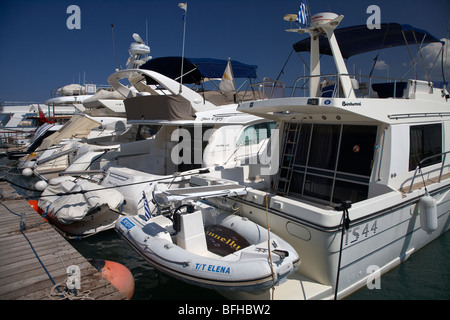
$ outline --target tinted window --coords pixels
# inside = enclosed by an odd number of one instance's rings
[[[304,197],[319,199],[329,203],[339,203],[345,200],[357,202],[368,198],[368,187],[372,166],[377,130],[377,126],[364,126],[308,124],[288,124],[284,133],[284,150],[281,158],[278,183],[278,191],[293,197]],[[299,132],[299,136],[295,136],[295,132]]]
[[[343,128],[339,156],[338,171],[368,176],[370,175],[374,150],[374,146],[377,130],[377,126],[352,126],[344,125]]]
[[[261,123],[253,125],[247,127],[238,139],[237,146],[245,146],[250,145],[257,144],[263,140],[270,137],[272,131],[275,127],[276,123],[274,122],[264,122],[266,123]]]
[[[410,151],[409,170],[411,171],[416,169],[422,159],[435,155],[438,155],[442,153],[442,124],[432,124],[430,125],[419,125],[410,127]],[[427,166],[442,162],[442,156],[436,156],[426,161],[421,166]]]
[[[335,170],[336,158],[339,143],[340,125],[315,125],[313,129],[313,134],[311,142],[308,165],[309,166],[331,170]]]

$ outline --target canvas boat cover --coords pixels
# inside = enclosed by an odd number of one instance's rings
[[[211,78],[222,78],[223,75],[228,62],[228,60],[215,59],[209,58],[188,58],[174,57],[163,57],[151,59],[139,68],[141,69],[150,70],[155,71],[172,79],[176,79],[180,78],[181,64],[183,60],[183,83],[198,83],[204,79]],[[255,79],[257,76],[257,66],[245,64],[231,59],[233,74],[235,78],[250,78]],[[154,84],[151,79],[147,78],[147,84]]]
[[[122,205],[124,199],[121,193],[114,189],[106,189],[102,186],[90,182],[86,180],[77,180],[73,177],[63,177],[50,180],[48,187],[44,191],[39,201],[39,207],[53,219],[64,225],[68,225],[81,220],[88,214],[101,207],[107,207],[112,209],[116,209]]]
[[[62,96],[69,96],[80,95],[85,94],[85,87],[79,84],[69,84],[57,90],[57,93]]]
[[[119,100],[123,100],[123,96],[118,92],[114,90],[115,91],[111,91],[102,89],[98,91],[95,94],[88,98],[83,101],[83,105],[88,109],[93,109],[103,107],[105,106],[99,101],[102,100],[108,99]]]
[[[68,122],[59,130],[43,140],[37,151],[44,150],[51,146],[56,145],[60,143],[62,139],[66,139],[77,138],[79,139],[87,137],[92,129],[97,127],[101,125],[101,123],[85,116],[80,114],[74,114]]]
[[[195,118],[195,110],[192,108],[191,103],[180,95],[151,95],[149,96],[142,96],[125,99],[124,102],[127,116],[127,120],[141,121],[145,120],[158,121],[165,120],[163,121],[194,120]]]
[[[437,38],[426,31],[421,29],[415,28],[408,24],[388,23],[382,23],[379,29],[368,29],[367,25],[354,26],[337,29],[334,32],[342,54],[345,59],[355,55],[392,47],[408,45],[414,45],[423,43],[442,42]],[[326,36],[322,34],[319,41],[319,50],[321,54],[332,55],[332,52]],[[298,52],[310,51],[310,37],[298,42],[293,45],[295,51]]]

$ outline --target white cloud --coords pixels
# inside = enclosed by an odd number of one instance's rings
[[[442,38],[441,41],[445,42],[444,48],[441,43],[431,43],[423,47],[422,52],[423,58],[427,67],[429,73],[431,71],[432,76],[435,77],[441,76],[442,72],[441,71],[441,59],[442,55],[441,50],[443,47],[444,51],[444,68],[446,71],[446,78],[450,73],[450,39]],[[422,64],[419,60],[415,62]]]
[[[383,60],[378,60],[380,61],[376,61],[375,68],[377,70],[384,70],[388,69],[389,65]]]

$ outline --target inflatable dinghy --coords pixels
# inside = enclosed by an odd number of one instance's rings
[[[69,237],[84,237],[92,235],[98,232],[113,228],[117,219],[120,214],[112,209],[117,209],[122,205],[124,200],[122,194],[114,189],[108,188],[80,179],[65,176],[52,179],[49,181],[49,185],[42,194],[38,204],[39,208],[45,213],[54,225],[55,225]]]
[[[196,201],[179,206],[169,218],[161,214],[147,219],[141,215],[120,217],[116,223],[116,229],[123,238],[151,265],[157,269],[179,279],[192,284],[216,290],[258,291],[266,289],[283,282],[289,274],[296,270],[300,263],[298,254],[289,244],[273,233],[245,218],[227,213],[200,201]]]

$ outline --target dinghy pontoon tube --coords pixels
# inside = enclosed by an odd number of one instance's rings
[[[51,179],[48,186],[43,192],[39,201],[39,205],[54,224],[65,233],[67,237],[82,237],[89,236],[101,231],[113,228],[121,207],[124,201],[123,194],[112,188],[106,188],[82,179],[78,179],[74,177],[63,176]],[[99,219],[93,219],[93,216],[100,217]]]
[[[147,220],[140,215],[136,216],[120,217],[116,224],[116,229],[123,238],[141,255],[153,266],[159,270],[189,283],[212,289],[221,290],[259,291],[284,282],[287,276],[297,269],[300,263],[298,254],[289,244],[273,233],[243,217],[232,215],[202,201],[193,200],[187,204],[183,204],[173,211],[171,216],[158,215]],[[168,190],[163,193],[174,191],[179,196],[181,192],[174,190]]]

